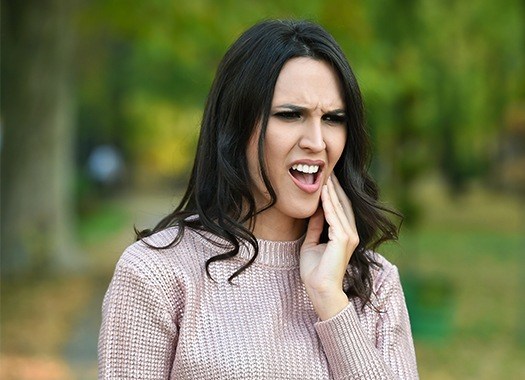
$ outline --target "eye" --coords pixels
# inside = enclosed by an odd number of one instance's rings
[[[281,119],[289,121],[295,120],[300,118],[301,117],[301,113],[297,111],[279,111],[281,112],[277,112],[273,115]]]
[[[345,124],[347,120],[347,118],[345,114],[326,114],[321,118],[326,122],[332,124]]]

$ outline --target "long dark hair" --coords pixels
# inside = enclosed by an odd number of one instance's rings
[[[274,205],[277,198],[266,173],[264,155],[265,133],[276,81],[282,68],[287,61],[296,57],[309,57],[327,62],[335,69],[341,82],[348,123],[347,141],[341,157],[333,170],[353,205],[360,242],[350,261],[349,286],[345,291],[349,297],[358,297],[366,304],[371,300],[371,268],[379,265],[369,252],[375,250],[382,242],[397,238],[398,229],[386,216],[385,211],[394,213],[378,203],[378,188],[368,174],[370,148],[365,125],[362,99],[356,79],[342,50],[330,34],[319,25],[308,21],[271,20],[258,23],[243,33],[229,49],[220,63],[206,103],[195,160],[187,189],[178,207],[151,230],[137,231],[137,240],[172,226],[178,226],[178,232],[173,242],[164,248],[175,245],[182,239],[185,228],[208,232],[225,240],[224,251],[206,261],[206,270],[210,279],[209,264],[237,256],[241,245],[250,244],[254,249],[254,256],[230,276],[230,281],[254,262],[258,252],[258,242],[251,231],[256,214]],[[251,181],[246,162],[246,147],[258,124],[262,128],[258,144],[262,178],[272,200],[262,210],[257,208],[250,186]]]

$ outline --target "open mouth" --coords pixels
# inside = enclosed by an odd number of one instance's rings
[[[289,169],[290,174],[299,182],[305,185],[314,185],[317,181],[320,176],[322,169],[320,165],[295,164]]]

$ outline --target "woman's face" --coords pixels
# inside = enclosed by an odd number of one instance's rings
[[[257,236],[262,238],[291,239],[299,237],[304,231],[305,219],[313,215],[319,204],[322,185],[326,182],[343,151],[347,135],[346,112],[340,82],[336,73],[326,62],[305,57],[291,59],[283,66],[276,83],[265,139],[264,154],[267,174],[278,199],[274,206],[258,215],[254,233],[262,228],[276,232],[293,231],[290,236]],[[252,189],[258,208],[262,208],[269,202],[270,198],[261,176],[258,155],[259,128],[252,137],[247,149],[248,167],[251,173]]]

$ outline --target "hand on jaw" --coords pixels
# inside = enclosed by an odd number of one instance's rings
[[[342,289],[343,279],[350,259],[359,241],[354,215],[350,201],[334,174],[322,188],[321,199],[322,207],[319,207],[309,221],[306,237],[301,249],[300,269],[301,277],[311,301],[320,319],[325,320],[331,318],[345,308],[348,304],[348,298]],[[328,243],[319,243],[325,218],[329,226],[328,235],[329,239]]]

